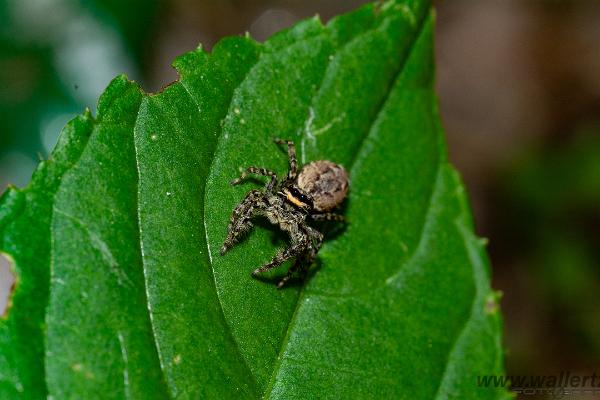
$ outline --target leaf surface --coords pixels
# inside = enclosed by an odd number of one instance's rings
[[[209,55],[200,49],[179,57],[174,64],[182,78],[159,93],[148,95],[122,76],[114,80],[101,98],[96,119],[87,114],[69,123],[51,160],[42,164],[28,188],[5,193],[0,211],[3,250],[14,258],[19,280],[11,312],[0,330],[0,389],[12,397],[109,398],[504,398],[504,390],[477,388],[476,375],[502,374],[501,326],[494,295],[489,286],[489,266],[480,242],[474,235],[466,198],[459,177],[448,164],[433,88],[433,18],[427,1],[393,1],[367,6],[323,24],[316,18],[306,20],[260,44],[248,38],[225,38]],[[284,266],[262,281],[250,278],[250,272],[270,259],[286,240],[276,228],[262,222],[224,257],[218,254],[232,209],[258,181],[232,187],[227,183],[249,165],[267,167],[284,176],[286,155],[271,142],[274,136],[294,139],[302,163],[325,158],[344,165],[350,171],[351,191],[343,210],[350,222],[343,230],[324,227],[329,236],[308,279],[277,291],[270,280],[285,272]],[[32,339],[26,345],[23,328]]]

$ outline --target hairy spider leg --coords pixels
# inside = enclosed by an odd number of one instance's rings
[[[230,182],[231,185],[236,185],[242,182],[248,175],[252,174],[260,176],[267,176],[271,178],[265,187],[268,192],[271,193],[277,182],[277,178],[276,174],[272,171],[265,168],[261,168],[252,166],[249,166],[241,175],[240,177],[235,179]]]
[[[242,234],[248,231],[253,225],[250,219],[256,214],[255,210],[260,209],[266,205],[264,202],[264,194],[259,190],[256,189],[249,192],[242,202],[232,211],[228,228],[228,234],[220,251],[220,255],[224,255],[226,251],[234,245]]]
[[[309,236],[302,234],[292,236],[292,240],[293,244],[289,247],[281,250],[274,256],[270,262],[253,271],[252,275],[256,276],[261,273],[269,270],[275,268],[280,265],[284,262],[293,257],[300,255],[305,252],[310,245]]]
[[[295,272],[299,270],[306,261],[306,256],[304,255],[299,255],[292,266],[289,269],[286,275],[278,282],[277,287],[279,289],[281,289],[291,278],[294,273]]]
[[[291,268],[288,271],[285,277],[281,279],[277,285],[278,289],[282,288],[291,278],[296,271],[300,270],[301,279],[304,280],[306,276],[307,271],[314,261],[323,241],[323,234],[308,226],[308,234],[311,239],[308,239],[312,242],[307,251],[299,255]]]
[[[324,238],[323,234],[315,229],[308,226],[306,227],[311,238],[312,245],[308,252],[306,256],[306,262],[302,266],[300,272],[303,280],[309,268],[315,260],[316,256],[320,249],[322,245]]]
[[[289,169],[287,177],[288,180],[295,180],[297,176],[297,161],[295,145],[293,141],[289,140],[284,140],[279,138],[275,138],[274,141],[278,144],[287,144],[288,157],[289,161]]]
[[[326,213],[322,214],[314,214],[310,216],[314,221],[335,221],[342,222],[346,221],[345,217],[341,215],[333,213]]]

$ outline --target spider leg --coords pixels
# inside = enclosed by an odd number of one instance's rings
[[[324,237],[322,233],[313,228],[306,226],[307,230],[311,238],[310,244],[311,244],[307,257],[306,270],[313,263],[322,245]]]
[[[284,140],[279,138],[275,138],[274,141],[278,144],[287,144],[289,163],[288,180],[294,180],[297,175],[297,160],[295,146],[294,142],[290,140]]]
[[[295,244],[278,252],[273,258],[270,262],[257,269],[252,272],[252,275],[255,276],[259,274],[267,271],[277,267],[290,258],[298,256],[305,252],[308,245],[310,245],[309,238],[306,236],[301,236],[301,239]]]
[[[315,229],[309,227],[309,232],[312,238],[310,251],[307,254],[305,262],[301,266],[300,273],[301,279],[305,280],[308,270],[315,260],[318,253],[322,245],[323,241],[323,235]]]
[[[237,241],[241,235],[247,231],[253,226],[250,220],[255,214],[256,209],[261,209],[267,205],[263,202],[264,194],[260,191],[255,189],[249,192],[245,198],[232,212],[228,229],[228,234],[220,251],[220,255],[224,255],[228,249],[232,247]]]
[[[285,276],[278,282],[277,287],[279,289],[283,287],[291,278],[294,272],[298,271],[302,266],[305,261],[305,257],[298,256],[296,260]]]
[[[298,256],[294,264],[288,271],[285,277],[280,280],[277,286],[278,289],[282,288],[291,278],[294,273],[299,270],[301,275],[301,279],[304,280],[306,276],[307,271],[314,261],[323,241],[323,235],[316,230],[310,227],[306,227],[308,236],[308,245],[304,252]]]
[[[317,221],[334,221],[343,222],[346,220],[344,216],[338,214],[332,213],[325,213],[323,214],[313,214],[310,216],[312,220]]]
[[[276,174],[272,171],[267,169],[258,167],[250,166],[242,173],[240,177],[235,179],[230,182],[231,185],[236,185],[242,182],[248,175],[252,174],[260,176],[267,176],[271,178],[267,184],[265,189],[271,193],[277,182],[277,178]]]

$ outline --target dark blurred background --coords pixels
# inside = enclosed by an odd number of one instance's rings
[[[600,367],[600,85],[600,1],[444,0],[436,1],[438,84],[442,116],[448,137],[450,156],[468,184],[479,234],[488,238],[493,267],[493,286],[503,292],[508,374],[556,374],[563,370],[584,374]],[[170,64],[175,56],[195,48],[200,42],[209,50],[220,37],[248,32],[259,41],[298,20],[318,13],[323,20],[352,9],[365,1],[329,0],[246,1],[238,0],[128,0],[0,0],[0,191],[10,182],[23,187],[40,159],[48,156],[64,123],[88,106],[94,111],[97,98],[113,76],[124,72],[148,91],[155,91],[177,78]],[[5,265],[0,271],[0,292],[6,291],[10,283]]]

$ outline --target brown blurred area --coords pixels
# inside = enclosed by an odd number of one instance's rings
[[[600,366],[600,161],[600,0],[561,1],[487,0],[441,0],[435,2],[437,13],[437,80],[443,123],[446,129],[450,158],[462,174],[471,197],[478,233],[489,239],[489,251],[493,267],[493,286],[504,293],[502,304],[504,316],[508,374],[551,374],[566,370],[582,373],[593,371]],[[320,0],[250,1],[237,0],[217,1],[170,0],[157,2],[154,17],[148,16],[147,28],[137,49],[138,59],[129,75],[139,80],[146,90],[155,91],[177,78],[170,65],[173,58],[202,44],[208,50],[222,37],[247,32],[259,41],[302,18],[319,14],[323,20],[356,7],[365,1]]]
[[[438,85],[442,117],[448,138],[450,157],[465,178],[474,209],[478,233],[490,239],[489,251],[493,267],[493,286],[504,293],[502,305],[505,322],[506,365],[508,374],[556,374],[567,369],[576,373],[591,373],[600,366],[599,292],[600,272],[600,197],[598,193],[600,178],[598,143],[600,138],[600,1],[467,1],[437,1],[438,21],[437,36]],[[584,175],[589,181],[578,182]]]
[[[337,14],[352,10],[367,1],[353,0],[342,1],[338,0],[307,0],[303,1],[293,0],[274,1],[230,0],[226,1],[214,0],[203,1],[185,0],[173,0],[165,3],[164,10],[166,18],[162,21],[156,36],[157,44],[153,56],[155,68],[151,71],[148,90],[156,90],[177,78],[175,71],[169,65],[175,57],[196,47],[200,42],[205,49],[210,50],[215,43],[225,36],[238,35],[247,32],[256,40],[263,41],[273,33],[290,26],[298,20],[318,15],[325,21]]]

